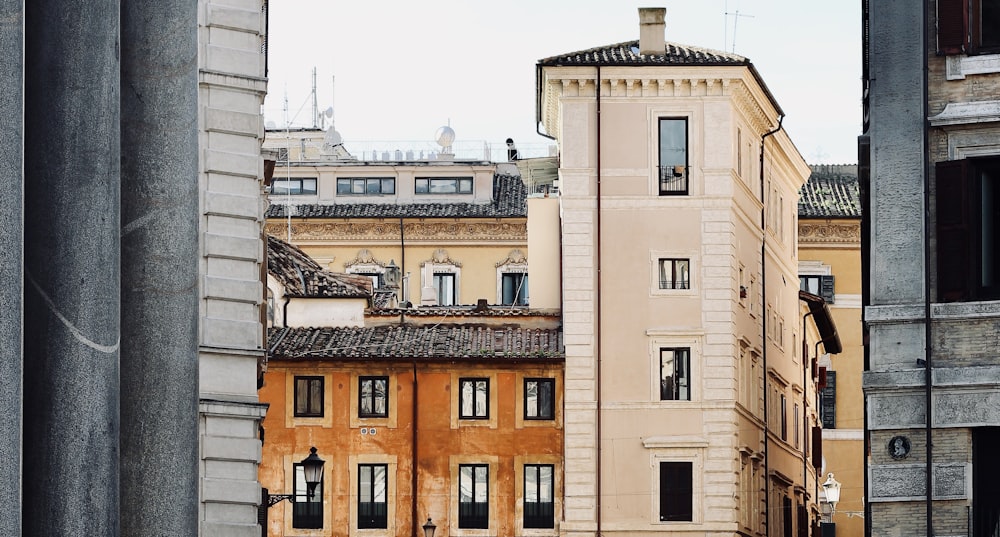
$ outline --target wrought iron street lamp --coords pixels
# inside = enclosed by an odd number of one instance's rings
[[[316,447],[311,447],[310,451],[310,455],[303,459],[300,463],[303,469],[304,477],[307,487],[307,493],[309,498],[314,497],[316,488],[323,478],[325,461],[318,457]],[[268,494],[267,502],[268,508],[284,500],[288,500],[292,503],[295,503],[295,493],[289,494]]]
[[[828,473],[828,479],[821,485],[824,489],[826,501],[831,507],[831,523],[835,512],[837,503],[839,502],[841,489],[841,483],[834,479],[834,473]]]
[[[436,525],[432,521],[431,517],[428,517],[427,521],[422,527],[424,533],[424,537],[433,537],[436,529]]]

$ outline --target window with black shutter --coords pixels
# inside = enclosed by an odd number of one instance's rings
[[[836,428],[836,372],[828,369],[825,372],[825,387],[822,389],[820,397],[820,410],[823,429],[832,429]]]
[[[994,300],[1000,298],[1000,158],[993,157],[940,162],[936,164],[936,201],[937,297],[942,302],[961,301]]]
[[[692,474],[693,468],[691,462],[660,462],[660,521],[693,521],[693,489]]]
[[[800,290],[822,297],[828,304],[833,304],[835,296],[834,285],[834,275],[800,275]]]
[[[1000,0],[937,0],[937,49],[939,54],[990,54],[1000,52]]]

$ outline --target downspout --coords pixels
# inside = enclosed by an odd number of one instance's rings
[[[770,537],[771,533],[769,496],[770,488],[769,463],[768,446],[769,422],[768,387],[767,346],[766,273],[766,216],[764,158],[765,140],[781,130],[784,116],[782,112],[779,116],[778,125],[772,130],[765,133],[761,136],[759,173],[760,185],[761,217],[762,241],[761,246],[761,291],[762,301],[761,305],[762,349],[764,432],[764,461],[765,493],[764,497],[766,524],[766,536]]]
[[[595,250],[597,271],[596,280],[596,301],[595,308],[596,326],[595,341],[596,349],[595,356],[596,360],[595,379],[596,401],[596,503],[596,537],[600,537],[602,533],[602,504],[601,500],[602,490],[602,462],[601,439],[602,434],[601,403],[602,330],[601,255],[602,246],[601,235],[602,230],[601,225],[601,181],[602,177],[601,166],[601,66],[597,64],[595,85],[596,101],[596,143],[597,147],[596,162],[596,242]]]
[[[417,501],[418,491],[418,433],[417,429],[418,417],[418,394],[417,365],[415,359],[412,364],[413,368],[412,409],[411,450],[411,481],[412,479],[411,487],[412,491],[411,496],[411,537],[418,537],[417,530],[419,518],[418,517]]]
[[[405,307],[408,297],[402,292],[404,288],[408,291],[409,289],[409,284],[407,279],[405,279],[406,272],[405,249],[404,220],[402,214],[399,218],[400,246],[401,250],[400,254],[401,258],[399,283],[400,285],[400,293],[402,296],[402,303],[398,304],[400,307],[400,325],[404,325],[406,307]],[[414,382],[416,382],[415,372],[414,374]],[[406,284],[404,287],[404,280]]]
[[[806,446],[806,438],[811,434],[811,430],[808,426],[807,403],[808,399],[807,382],[807,370],[811,370],[812,362],[809,356],[806,335],[807,324],[806,319],[814,314],[810,310],[802,319],[802,330],[801,334],[802,348],[802,387],[803,391],[802,400],[802,417],[801,437],[803,472],[803,488],[806,489],[808,482],[808,460]],[[818,478],[815,482],[815,493],[814,497],[818,502]],[[817,345],[814,355],[818,357],[818,345],[822,340]]]
[[[932,421],[933,410],[932,403],[932,344],[930,264],[929,238],[930,234],[930,192],[929,187],[930,167],[928,134],[929,128],[928,73],[928,50],[926,38],[928,30],[928,18],[927,9],[921,9],[921,31],[925,37],[921,41],[921,48],[923,67],[922,93],[923,109],[923,125],[922,134],[924,165],[924,220],[923,240],[924,260],[924,309],[925,343],[924,375],[925,387],[925,436],[926,452],[925,487],[926,535],[934,535],[933,526],[933,454]]]

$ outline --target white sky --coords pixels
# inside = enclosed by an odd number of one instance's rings
[[[808,163],[856,163],[856,138],[860,131],[860,2],[853,0],[487,0],[279,0],[270,2],[269,43],[269,92],[264,106],[265,120],[279,126],[311,126],[311,71],[316,67],[319,109],[335,106],[335,126],[346,141],[432,141],[436,129],[450,121],[458,139],[500,143],[509,136],[521,145],[549,142],[535,133],[535,65],[541,58],[639,38],[637,7],[666,7],[666,40],[733,52],[750,58],[787,115],[783,125]],[[336,76],[335,99],[331,86]]]

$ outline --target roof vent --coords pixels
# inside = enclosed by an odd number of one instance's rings
[[[665,18],[666,8],[639,8],[640,35],[639,46],[639,53],[642,55],[665,55]]]

